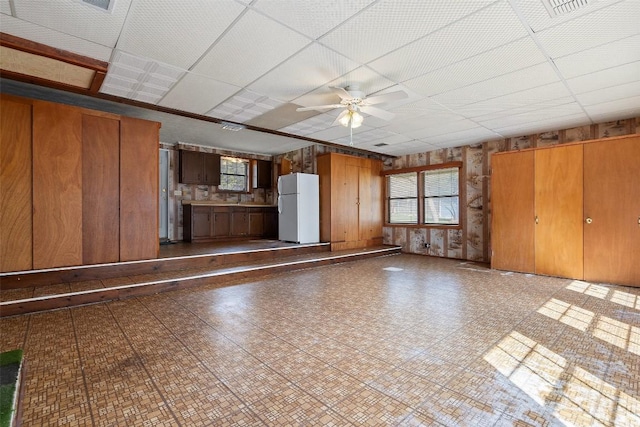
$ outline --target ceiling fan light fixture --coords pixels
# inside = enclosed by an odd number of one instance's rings
[[[361,126],[363,122],[363,116],[358,112],[353,110],[349,110],[347,114],[343,115],[339,120],[340,124],[346,127],[357,128]]]

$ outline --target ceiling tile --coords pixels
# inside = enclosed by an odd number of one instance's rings
[[[483,109],[479,109],[476,114],[472,114],[473,111],[466,110],[470,112],[469,117],[475,121],[480,122],[505,118],[512,116],[546,109],[575,102],[575,98],[572,96],[566,96],[560,98],[536,102],[520,103],[514,103],[511,107],[507,104],[500,104],[492,107],[486,102]],[[478,114],[484,109],[485,114]],[[470,108],[474,105],[463,107],[464,108]]]
[[[159,105],[190,112],[198,114],[204,114],[215,106],[222,102],[240,90],[239,87],[231,85],[193,73],[187,73],[164,97],[160,102]]]
[[[453,133],[475,128],[479,127],[478,123],[464,119],[462,120],[447,122],[443,122],[437,125],[422,127],[424,128],[414,131],[404,132],[404,135],[414,139],[424,139],[441,135]]]
[[[111,11],[107,12],[75,0],[38,1],[20,0],[14,0],[16,17],[59,32],[97,43],[110,48],[114,48],[118,39],[124,22],[130,7],[131,0],[118,0]]]
[[[588,114],[601,118],[604,117],[608,117],[609,119],[622,118],[634,117],[640,114],[640,96],[632,96],[627,98],[596,104],[584,107]]]
[[[331,116],[327,114],[319,114],[309,118],[280,129],[277,129],[280,131],[304,136],[309,135],[322,130],[326,129],[328,123],[332,123],[335,119]]]
[[[501,134],[505,137],[510,137],[528,135],[535,133],[540,133],[553,130],[566,129],[577,126],[591,124],[591,122],[587,116],[583,113],[578,113],[580,114],[569,115],[561,117],[549,118],[525,124],[510,125],[495,129],[495,131]]]
[[[640,33],[640,1],[625,1],[614,4],[595,13],[587,14],[537,33],[538,39],[546,51],[552,58],[556,58],[616,41]]]
[[[586,6],[563,15],[551,17],[545,7],[542,0],[537,1],[525,0],[513,0],[513,2],[522,13],[523,16],[534,32],[538,32],[548,27],[556,26],[560,24],[577,18],[583,15],[589,14],[603,8],[610,6],[616,2],[608,0],[596,1],[592,1]]]
[[[379,151],[383,153],[396,156],[400,156],[409,154],[422,153],[432,151],[438,148],[426,142],[420,141],[409,141],[393,145],[386,146],[380,148]]]
[[[303,34],[315,39],[323,35],[340,24],[344,21],[370,4],[374,0],[352,0],[345,2],[330,2],[332,3],[313,1],[285,0],[259,0],[252,6],[256,9]]]
[[[507,2],[500,2],[466,17],[374,61],[369,64],[373,69],[395,81],[404,81],[497,47],[528,35],[517,16]],[[500,27],[500,31],[495,30]]]
[[[128,54],[116,50],[102,86],[100,92],[137,100],[148,103],[157,104],[169,90],[183,75],[184,71],[169,65]]]
[[[112,53],[112,49],[99,44],[47,28],[0,13],[0,27],[2,32],[56,48],[103,61],[109,61]]]
[[[487,118],[483,120],[478,120],[479,123],[485,127],[491,129],[499,129],[514,125],[525,125],[534,122],[546,120],[554,118],[584,113],[579,104],[572,100],[572,102],[560,105],[540,109],[519,114],[513,114],[507,117],[491,118]]]
[[[425,96],[431,96],[466,86],[503,75],[538,64],[544,63],[548,60],[538,49],[536,44],[530,38],[525,38],[446,67],[402,83],[410,89]]]
[[[631,97],[640,96],[640,80],[630,83],[618,85],[576,95],[576,97],[580,103],[584,106],[599,104],[603,103]]]
[[[303,94],[324,86],[338,77],[347,73],[357,68],[358,64],[318,44],[314,43],[253,83],[247,88],[260,93],[269,93],[273,98],[283,101],[290,101],[299,97]]]
[[[243,89],[242,91],[233,96],[223,103],[217,106],[206,114],[210,116],[237,122],[246,122],[267,112],[281,105],[282,102],[268,98],[267,96]]]
[[[0,13],[4,14],[11,15],[12,11],[11,12],[11,7],[10,0],[0,0]]]
[[[571,78],[622,65],[632,62],[640,61],[640,35],[629,37],[607,44],[553,60],[565,78]]]
[[[501,138],[501,135],[483,127],[476,127],[474,128],[433,137],[425,138],[426,141],[436,146],[442,147],[444,146],[449,147],[466,145],[497,138]]]
[[[418,0],[383,0],[376,3],[325,36],[321,39],[322,43],[349,57],[362,63],[368,62],[396,49],[494,2],[496,0],[460,0],[453,2],[449,0],[432,0],[428,1]]]
[[[616,85],[628,83],[640,80],[640,61],[635,62],[585,75],[567,80],[569,87],[576,93],[582,93],[600,89]]]
[[[188,70],[207,50],[211,45],[246,8],[232,0],[200,1],[181,1],[135,0],[132,4],[117,45],[118,49],[150,58]]]
[[[559,78],[551,66],[547,62],[489,79],[481,82],[443,93],[433,96],[432,99],[446,106],[458,111],[458,107],[476,103],[484,100],[497,98],[506,95],[515,94],[524,90],[559,82]],[[563,87],[563,91],[558,96],[568,95],[568,91]],[[524,102],[526,102],[526,98],[519,98]]]
[[[191,70],[204,75],[215,75],[217,80],[223,81],[231,84],[244,86],[252,82],[311,42],[307,38],[253,11],[248,11],[233,26]]]

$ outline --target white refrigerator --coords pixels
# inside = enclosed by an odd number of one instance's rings
[[[314,174],[293,173],[295,174],[283,175],[278,178],[278,186],[279,240],[298,243],[319,243],[319,176]]]

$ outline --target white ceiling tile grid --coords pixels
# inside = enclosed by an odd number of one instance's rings
[[[42,2],[36,2],[38,7],[33,7],[33,0],[13,0],[15,16],[20,19],[34,23],[43,27],[48,28],[111,48],[115,47],[130,6],[131,0],[120,0],[116,1],[112,10],[108,12],[88,5],[79,0],[61,0]]]
[[[261,127],[346,145],[352,141],[347,127],[331,125],[342,109],[318,111],[316,116],[295,111],[296,107],[339,103],[340,99],[330,87],[358,86],[367,96],[404,90],[408,98],[377,106],[396,115],[390,122],[365,114],[364,124],[352,133],[355,145],[384,154],[401,155],[539,132],[640,115],[640,0],[598,0],[563,16],[550,17],[541,0],[330,0],[324,2],[292,0],[197,0],[182,2],[163,0],[118,0],[112,13],[101,12],[76,0],[38,1],[0,0],[0,23],[3,32],[57,48],[111,62],[101,92],[234,122],[259,123]],[[309,145],[307,141],[249,131],[227,132],[217,124],[154,112],[163,123],[161,133],[170,139],[243,151],[276,154]]]
[[[220,41],[216,43],[206,55],[193,67],[192,71],[207,76],[215,75],[217,80],[240,86],[246,86],[267,72],[310,43],[309,39],[253,11],[248,11],[234,24]],[[237,48],[242,45],[242,49]]]
[[[232,0],[203,1],[134,0],[132,4],[116,47],[121,50],[150,58],[188,70],[209,48],[215,40],[223,34],[231,24],[246,8]]]
[[[283,104],[282,102],[267,97],[267,96],[247,90],[243,90],[206,113],[208,116],[225,119],[237,122],[246,122],[267,112]]]
[[[259,0],[252,5],[254,9],[261,12],[279,22],[313,39],[317,39],[346,20],[371,4],[373,0],[336,0],[326,1],[274,0]]]
[[[153,104],[157,104],[186,71],[158,62],[121,52],[116,50],[100,91],[104,93],[136,100]]]
[[[379,1],[322,38],[321,42],[350,58],[362,63],[366,63],[415,40],[494,2],[496,0],[461,0],[453,2],[449,0],[432,0],[428,1],[418,0],[383,0]]]
[[[596,13],[590,13],[537,33],[538,39],[545,50],[551,57],[555,58],[578,52],[613,42],[631,36],[640,34],[640,2],[635,0],[628,0],[613,4],[600,10]]]
[[[4,14],[0,14],[0,28],[2,32],[9,34],[49,46],[103,61],[109,61],[113,51],[111,48],[61,32],[57,30],[48,28]]]
[[[405,81],[492,49],[527,36],[527,32],[512,9],[506,1],[502,1],[471,14],[406,46],[392,52],[368,64],[375,70],[396,81]],[[500,27],[500,31],[495,30]]]

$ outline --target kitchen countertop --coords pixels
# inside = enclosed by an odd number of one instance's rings
[[[265,204],[253,202],[244,202],[238,203],[213,201],[201,200],[183,200],[182,203],[184,205],[212,206],[241,207],[254,207],[258,208],[271,207],[277,207],[277,205],[269,204]]]

